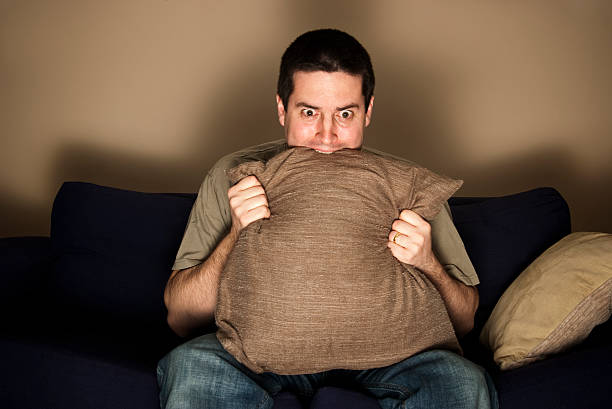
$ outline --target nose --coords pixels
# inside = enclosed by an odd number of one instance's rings
[[[333,116],[329,115],[322,115],[318,123],[317,136],[322,144],[332,144],[337,137],[336,128],[336,124],[334,123]]]

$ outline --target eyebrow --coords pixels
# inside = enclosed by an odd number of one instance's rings
[[[298,107],[302,107],[319,110],[321,108],[310,104],[309,104],[305,102],[297,102],[296,105]],[[336,111],[342,111],[351,108],[359,108],[359,104],[353,103],[348,105],[341,107],[336,108]]]

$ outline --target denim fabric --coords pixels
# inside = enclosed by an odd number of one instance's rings
[[[205,408],[209,409],[228,408],[273,408],[273,396],[285,389],[296,394],[301,401],[308,402],[320,386],[331,385],[356,388],[376,398],[383,409],[398,408],[421,408],[485,409],[498,407],[497,397],[493,383],[481,367],[449,351],[435,350],[422,353],[388,367],[365,370],[337,370],[305,375],[279,375],[271,373],[256,374],[247,369],[222,348],[214,334],[208,334],[189,341],[172,351],[159,362],[157,373],[160,390],[161,409]]]

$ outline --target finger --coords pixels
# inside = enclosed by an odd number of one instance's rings
[[[244,200],[240,206],[240,210],[243,212],[247,212],[252,210],[261,206],[268,207],[268,202],[266,196],[262,194],[263,195],[258,195]]]
[[[413,261],[418,253],[418,248],[414,243],[410,243],[405,247],[393,242],[388,242],[387,248],[388,247],[399,256],[401,256],[402,260],[405,262]]]
[[[242,216],[240,222],[245,227],[254,222],[258,220],[270,217],[270,209],[266,206],[258,206],[258,207],[251,209]]]
[[[233,197],[239,198],[242,202],[250,198],[255,197],[261,195],[266,196],[265,191],[261,185],[257,185],[259,186],[254,186],[241,190],[232,191],[230,195],[230,199]]]
[[[406,240],[406,236],[402,234],[398,231],[396,230],[392,230],[389,235],[388,237],[388,241],[392,243],[394,243],[400,246],[402,246],[402,240]]]
[[[399,223],[399,231],[407,235],[412,236],[416,234],[424,237],[429,238],[431,234],[431,225],[423,218],[413,211],[409,210],[403,210],[400,214],[400,220],[406,223],[406,225]],[[409,233],[411,228],[410,226],[414,227],[413,234]]]
[[[267,198],[265,192],[261,186],[255,186],[242,191],[229,191],[228,196],[230,207],[234,210],[238,210],[249,200],[257,198],[254,205],[250,205],[247,209],[263,204],[268,205]]]
[[[387,245],[391,252],[394,257],[400,261],[407,264],[413,264],[413,255],[409,251],[402,247],[397,244],[390,241]]]
[[[418,227],[403,220],[397,219],[393,222],[392,227],[392,229],[402,234],[407,236],[411,236],[418,232]]]
[[[407,209],[403,209],[399,216],[399,219],[404,221],[415,226],[420,226],[424,224],[422,223],[427,223],[422,217],[415,212],[411,210]]]
[[[413,255],[417,253],[420,248],[425,244],[425,240],[423,236],[419,234],[410,235],[406,235],[400,232],[392,231],[389,235],[389,242],[395,244],[404,249],[408,251]]]
[[[254,186],[261,186],[261,184],[255,176],[251,175],[244,178],[239,181],[233,186],[229,189],[235,191],[242,191]]]
[[[255,175],[250,175],[240,180],[236,185],[240,185],[242,189],[246,189],[246,188],[254,186],[261,185],[261,184]]]
[[[271,214],[270,210],[268,206],[260,206],[251,210],[250,209],[249,214],[254,216],[252,217],[263,218],[269,218]]]

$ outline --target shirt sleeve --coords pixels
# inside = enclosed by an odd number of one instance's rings
[[[432,241],[432,247],[435,254],[447,273],[454,278],[469,286],[474,286],[479,284],[479,279],[457,230],[453,223],[448,203],[445,203],[442,209],[436,217],[430,221]]]
[[[201,263],[210,255],[229,230],[232,222],[231,213],[227,191],[232,186],[226,171],[243,162],[250,161],[266,160],[279,152],[287,149],[285,138],[249,147],[227,155],[218,160],[205,177],[200,187],[189,217],[182,241],[173,266],[173,270],[185,269]]]
[[[231,215],[227,194],[230,184],[225,172],[225,167],[221,163],[217,163],[205,177],[199,189],[197,198],[191,211],[182,241],[173,266],[173,270],[185,269],[199,264],[209,256],[227,232],[231,226]]]

